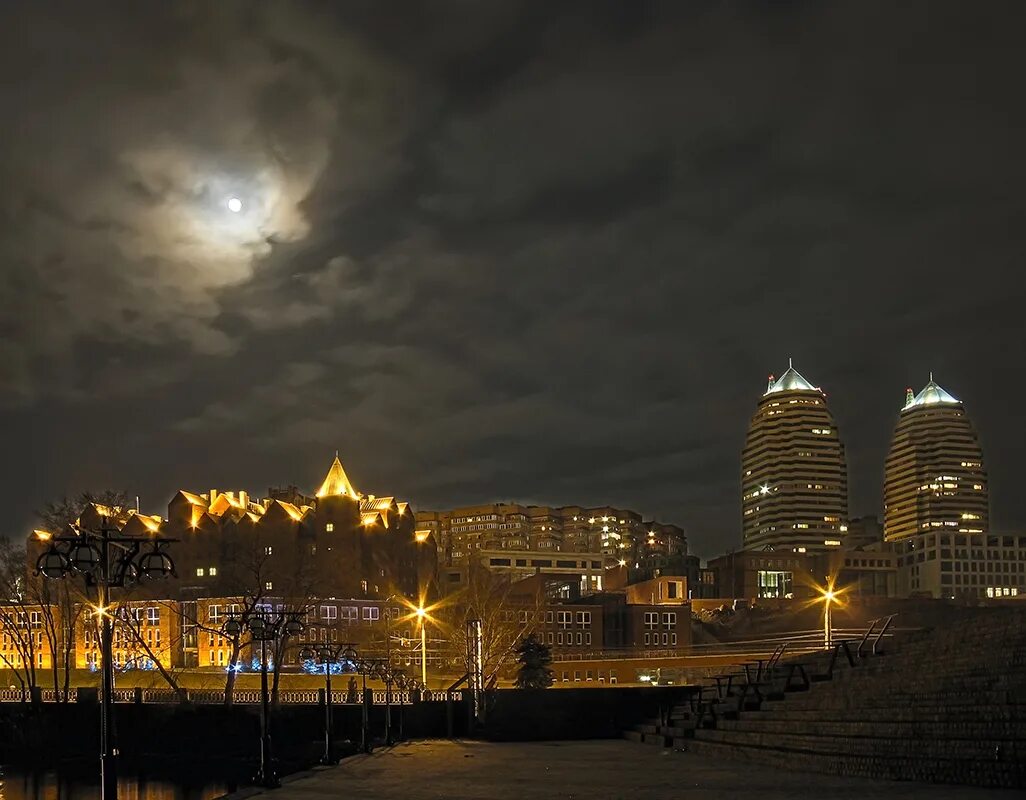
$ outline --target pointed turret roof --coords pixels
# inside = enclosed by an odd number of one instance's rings
[[[820,391],[820,388],[814,386],[801,375],[793,366],[793,362],[789,358],[789,367],[781,376],[769,385],[765,394],[786,391]]]
[[[953,404],[958,404],[962,403],[937,384],[933,379],[933,375],[931,372],[929,381],[926,385],[915,397],[910,399],[906,396],[906,403],[903,410],[915,407],[944,403]]]
[[[336,451],[335,458],[320,488],[316,494],[317,498],[332,496],[339,496],[344,495],[357,500],[360,496],[347,477]]]

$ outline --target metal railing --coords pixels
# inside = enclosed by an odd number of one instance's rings
[[[793,631],[752,639],[696,644],[675,648],[641,647],[637,648],[606,649],[578,652],[553,652],[553,663],[580,661],[618,661],[649,660],[655,658],[697,658],[770,656],[780,644],[787,643],[789,655],[825,649],[823,628]],[[863,636],[866,628],[834,628],[831,633],[835,640]],[[878,637],[893,636],[897,629],[891,630],[889,621],[886,628],[876,630]]]
[[[225,702],[224,690],[184,689],[179,692],[169,689],[115,689],[112,700],[116,703],[175,704],[184,700],[199,705],[219,705]],[[323,701],[323,689],[279,690],[278,703],[284,705],[320,705]],[[385,689],[375,689],[370,692],[372,705],[412,705],[415,701],[415,692],[393,689],[390,693]],[[37,692],[39,701],[44,703],[67,702],[73,703],[79,701],[79,689],[71,689],[67,692],[56,692],[52,689],[42,689]],[[464,696],[462,691],[429,690],[422,692],[423,702],[460,702]],[[239,705],[258,705],[261,701],[260,691],[256,689],[235,689],[232,698],[233,703]],[[27,690],[5,688],[0,690],[0,703],[21,703],[30,701],[31,693]],[[342,690],[332,690],[332,704],[359,706],[362,702],[361,694]],[[86,689],[91,699],[95,697],[95,688]]]

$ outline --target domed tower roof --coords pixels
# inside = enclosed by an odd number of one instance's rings
[[[937,384],[933,379],[933,375],[931,372],[929,381],[925,386],[916,396],[912,397],[909,389],[906,398],[906,402],[902,410],[923,406],[941,404],[939,403],[956,404],[962,403]]]
[[[765,393],[767,395],[778,392],[789,391],[821,391],[819,388],[814,386],[797,371],[793,366],[793,362],[789,358],[789,366],[779,379],[773,380],[772,377]]]

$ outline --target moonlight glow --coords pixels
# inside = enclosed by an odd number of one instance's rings
[[[231,197],[226,203],[228,210],[234,213],[239,213],[242,209],[243,205],[241,200],[236,197]]]

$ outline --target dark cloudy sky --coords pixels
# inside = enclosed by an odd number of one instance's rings
[[[264,490],[284,481],[315,487],[338,447],[358,489],[409,498],[419,507],[505,499],[619,504],[689,527],[694,550],[709,556],[738,541],[738,452],[767,373],[783,371],[790,355],[808,378],[826,389],[849,451],[852,514],[879,512],[883,460],[906,384],[922,385],[930,372],[966,405],[980,431],[991,476],[995,528],[1026,530],[1024,393],[1026,176],[1021,3],[579,2],[114,3],[6,1],[0,11],[0,413],[3,453],[0,526],[20,536],[43,500],[85,488],[123,487],[157,513],[177,487]],[[246,204],[237,216],[224,207],[232,195]]]

